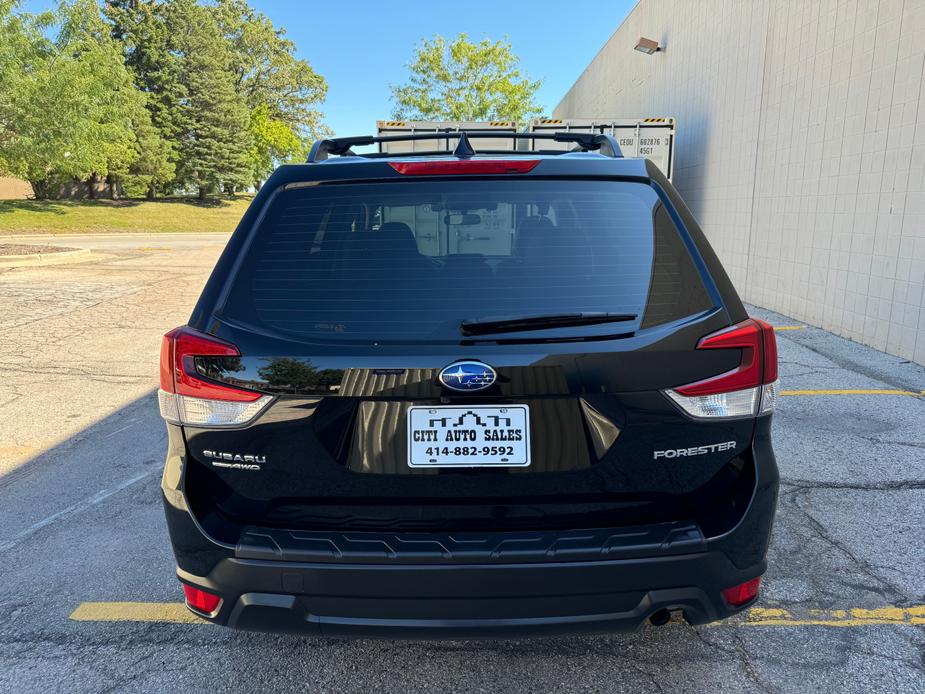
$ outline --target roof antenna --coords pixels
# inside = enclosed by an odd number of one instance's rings
[[[465,131],[459,131],[459,140],[457,146],[453,152],[454,156],[461,157],[470,157],[476,154],[468,139],[467,135]]]

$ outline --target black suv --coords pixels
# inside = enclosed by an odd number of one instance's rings
[[[458,133],[456,151],[354,154],[353,147],[429,135],[332,139],[316,143],[306,164],[281,166],[258,193],[224,251],[187,324],[168,333],[162,343],[159,402],[170,435],[162,492],[179,574],[190,610],[217,623],[242,629],[417,638],[607,632],[666,622],[673,611],[694,624],[727,617],[756,601],[776,505],[779,476],[769,434],[777,392],[777,356],[773,328],[747,315],[727,276],[674,186],[647,160],[622,158],[616,141],[605,135],[566,133],[545,135],[571,151],[473,151],[467,135]]]

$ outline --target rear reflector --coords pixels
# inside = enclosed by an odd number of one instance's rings
[[[665,391],[666,395],[692,416],[700,418],[753,416],[773,411],[777,399],[778,387],[778,373],[776,340],[773,327],[759,319],[748,319],[740,323],[702,338],[697,345],[697,349],[741,349],[741,360],[739,366],[727,372],[696,382]]]
[[[167,422],[207,427],[243,426],[258,415],[274,398],[257,392],[236,388],[202,378],[196,368],[195,357],[239,357],[240,353],[237,347],[223,340],[184,326],[171,331],[163,337],[160,360],[160,389],[158,395],[161,415]]]
[[[187,605],[192,609],[207,616],[213,616],[217,613],[222,601],[220,597],[184,583],[182,587],[184,592]]]
[[[722,593],[723,597],[730,606],[735,607],[739,607],[753,600],[758,596],[760,587],[761,577],[757,577],[749,581],[723,590]]]
[[[389,162],[390,166],[401,175],[451,175],[527,173],[538,165],[539,160],[481,160],[461,159],[463,160],[441,161]]]

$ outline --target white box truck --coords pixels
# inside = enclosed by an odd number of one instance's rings
[[[608,134],[616,138],[624,155],[628,157],[642,157],[652,160],[670,181],[673,174],[674,142],[676,121],[674,117],[653,117],[637,119],[555,119],[549,118],[535,119],[529,124],[528,132],[592,132]],[[545,140],[530,140],[529,149],[543,149],[557,151],[569,149],[574,145]]]

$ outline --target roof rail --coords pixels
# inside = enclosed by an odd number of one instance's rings
[[[607,134],[581,132],[527,133],[493,132],[456,130],[447,130],[430,133],[417,133],[402,135],[345,137],[316,140],[307,158],[307,163],[315,163],[327,159],[329,155],[348,155],[359,156],[352,151],[352,147],[388,142],[427,140],[439,140],[451,138],[459,138],[460,142],[454,153],[460,156],[471,156],[477,152],[471,147],[470,138],[518,139],[529,140],[547,140],[576,143],[581,151],[598,151],[605,156],[614,157],[622,157],[622,152],[615,138]]]

